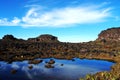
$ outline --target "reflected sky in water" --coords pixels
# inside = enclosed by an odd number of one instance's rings
[[[106,61],[100,60],[92,60],[84,59],[74,58],[75,61],[69,60],[54,59],[55,61],[54,68],[46,68],[44,67],[46,63],[44,63],[50,60],[50,58],[47,59],[43,59],[43,62],[38,64],[28,64],[28,61],[27,60],[19,62],[18,60],[18,62],[14,62],[10,64],[7,64],[7,62],[1,61],[0,62],[0,80],[79,80],[80,77],[84,77],[87,74],[95,74],[96,72],[105,71],[109,71],[111,66],[114,64],[114,63]],[[12,75],[11,70],[15,69],[18,71],[14,74],[13,73]],[[31,65],[34,67],[31,69],[27,66],[29,66]],[[62,67],[61,64],[64,64]]]

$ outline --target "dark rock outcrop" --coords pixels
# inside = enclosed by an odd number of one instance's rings
[[[54,35],[45,34],[43,35],[41,35],[35,38],[29,38],[28,41],[33,42],[59,42],[57,38],[58,37],[52,36]]]
[[[8,35],[4,35],[4,37],[0,40],[7,41],[24,41],[26,40],[20,39],[19,39],[13,36],[14,35],[6,34]]]
[[[17,38],[16,38],[12,35],[5,35],[2,40],[17,40]]]
[[[97,40],[111,41],[120,41],[120,27],[116,28],[111,28],[103,31],[98,35],[98,39]]]

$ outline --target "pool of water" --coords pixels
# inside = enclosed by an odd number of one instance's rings
[[[19,62],[21,61],[12,62],[11,64],[6,63],[8,62],[0,61],[0,80],[79,80],[80,77],[85,77],[86,74],[94,74],[101,71],[109,71],[111,66],[115,63],[101,60],[92,60],[84,59],[74,58],[74,60],[57,59],[52,58],[55,60],[55,64],[53,64],[54,68],[46,68],[45,66],[46,62],[47,62],[51,59],[49,58],[45,59],[41,59],[44,61],[41,63],[37,64],[28,64],[28,60],[23,61]],[[13,69],[18,70],[13,74],[11,73],[11,69],[12,71]],[[28,66],[29,66],[32,65],[33,68],[30,69]]]

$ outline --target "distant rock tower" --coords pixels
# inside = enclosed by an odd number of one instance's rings
[[[29,38],[28,41],[33,42],[59,42],[57,38],[57,37],[54,36],[49,34],[44,34],[42,35],[41,35],[35,38]]]
[[[3,40],[17,40],[17,38],[16,38],[12,35],[5,35],[3,38]]]
[[[120,27],[116,28],[111,28],[103,31],[98,35],[98,39],[96,40],[100,40],[113,41],[120,41]]]

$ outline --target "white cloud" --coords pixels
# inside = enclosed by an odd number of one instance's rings
[[[43,12],[40,10],[33,9],[33,8],[29,10],[27,14],[25,14],[27,15],[23,17],[23,22],[26,24],[22,26],[36,26],[40,27],[41,26],[45,26],[58,27],[62,26],[75,24],[79,24],[94,23],[103,21],[103,20],[109,16],[111,15],[109,14],[110,8],[108,8],[100,10],[95,9],[86,7],[68,7],[60,9],[55,9],[47,12]]]
[[[37,6],[38,7],[33,7],[29,9],[25,16],[24,16],[20,19],[16,17],[12,20],[10,21],[9,22],[7,18],[0,19],[0,25],[10,26],[8,25],[15,26],[32,27],[65,27],[71,25],[80,24],[84,24],[93,23],[102,22],[106,20],[106,18],[110,17],[111,14],[110,13],[111,8],[102,8],[94,6],[95,7],[91,6],[93,7],[87,6],[83,6],[71,7],[59,8],[46,11],[46,10],[41,9],[41,7]]]
[[[21,22],[21,20],[16,17],[14,17],[14,19],[12,21],[13,24],[17,24]]]
[[[19,18],[15,17],[14,16],[13,20],[9,21],[8,18],[4,18],[0,19],[0,26],[16,26],[20,25],[21,20]]]

